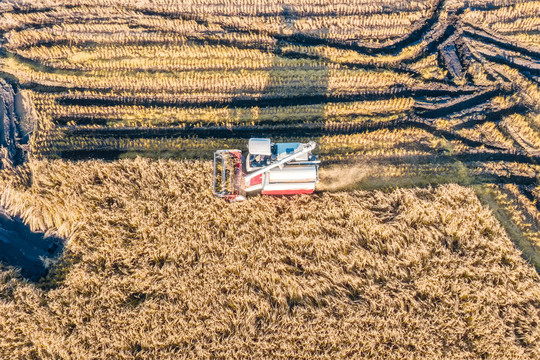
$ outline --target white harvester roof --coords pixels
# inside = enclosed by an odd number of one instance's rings
[[[248,149],[250,154],[257,155],[268,155],[266,156],[272,155],[271,148],[271,140],[266,138],[251,138],[248,143]]]

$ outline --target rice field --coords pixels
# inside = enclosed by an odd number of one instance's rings
[[[4,271],[0,303],[11,316],[0,317],[0,358],[105,358],[254,357],[281,358],[540,358],[538,343],[539,292],[540,246],[540,84],[540,3],[526,0],[315,0],[257,1],[10,0],[0,3],[0,94],[4,124],[0,137],[0,204],[34,229],[67,239],[63,260],[38,284],[24,283],[12,268]],[[313,198],[276,199],[258,198],[241,205],[224,204],[209,197],[209,159],[216,148],[244,148],[249,137],[270,137],[275,141],[316,141],[322,162],[320,192]]]
[[[384,359],[403,358],[458,359],[497,358],[536,359],[540,354],[540,277],[522,257],[490,210],[480,203],[473,190],[453,184],[423,189],[399,189],[389,193],[378,191],[331,192],[291,198],[257,197],[233,205],[211,196],[211,162],[156,160],[137,158],[104,163],[100,161],[68,162],[62,160],[33,162],[32,168],[34,179],[31,188],[19,183],[3,183],[2,205],[22,217],[36,230],[52,230],[69,239],[62,262],[37,286],[20,279],[12,270],[1,271],[0,285],[0,358],[168,359],[191,358],[349,358]]]

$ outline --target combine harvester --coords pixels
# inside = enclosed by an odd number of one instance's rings
[[[311,152],[315,149],[316,143],[312,141],[308,143],[279,143],[273,144],[270,139],[262,138],[251,138],[248,143],[248,156],[244,158],[241,151],[236,149],[230,150],[219,150],[214,153],[213,193],[217,196],[233,201],[245,200],[246,196],[258,193],[269,195],[309,194],[314,192],[315,186],[318,181],[318,166],[320,162]]]

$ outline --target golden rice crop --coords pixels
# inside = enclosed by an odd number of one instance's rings
[[[471,190],[451,184],[431,189],[399,190],[390,193],[357,191],[285,198],[257,197],[240,204],[229,204],[211,196],[209,162],[153,161],[140,159],[106,163],[98,161],[73,162],[57,161],[30,162],[33,175],[31,187],[2,183],[2,204],[22,216],[33,228],[61,233],[68,238],[65,261],[38,287],[20,280],[11,269],[0,270],[1,358],[174,358],[209,357],[240,358],[482,358],[537,358],[540,354],[539,310],[540,278],[517,251],[489,210],[481,205]]]

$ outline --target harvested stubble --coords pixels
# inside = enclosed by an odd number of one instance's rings
[[[29,188],[12,180],[2,183],[2,205],[23,216],[31,226],[70,235],[66,250],[70,266],[41,288],[19,280],[10,270],[0,272],[0,357],[5,358],[287,358],[309,359],[324,358],[515,358],[532,359],[540,357],[540,278],[519,254],[489,210],[483,208],[472,191],[454,184],[428,189],[397,190],[391,193],[358,191],[286,198],[256,197],[237,205],[215,199],[210,192],[210,162],[149,160],[138,159],[105,163],[97,161],[77,162],[53,161],[32,162],[33,182]],[[56,280],[51,290],[43,290]]]
[[[279,137],[287,130],[299,137],[334,136],[333,123],[351,126],[343,148],[361,148],[372,130],[401,128],[407,125],[433,135],[434,141],[459,141],[465,145],[460,152],[488,156],[489,148],[538,155],[538,129],[528,123],[538,114],[538,46],[535,40],[539,7],[537,2],[505,0],[448,1],[340,0],[274,2],[265,0],[252,2],[204,0],[192,2],[106,0],[41,2],[19,0],[0,7],[0,31],[3,39],[0,70],[17,79],[36,106],[38,123],[30,149],[35,157],[80,158],[135,151],[154,156],[159,151],[184,156],[190,134],[180,135],[176,128],[244,125],[257,127],[280,124],[282,130],[272,129],[263,136]],[[365,155],[401,158],[404,163],[411,154],[439,154],[438,147],[397,143],[356,152]],[[226,140],[231,147],[238,138],[249,137],[241,129],[231,128],[235,135]],[[333,124],[314,135],[296,125],[316,126]],[[349,154],[321,154],[322,160],[341,161]],[[214,150],[209,141],[203,156]],[[194,140],[200,150],[205,138]]]

